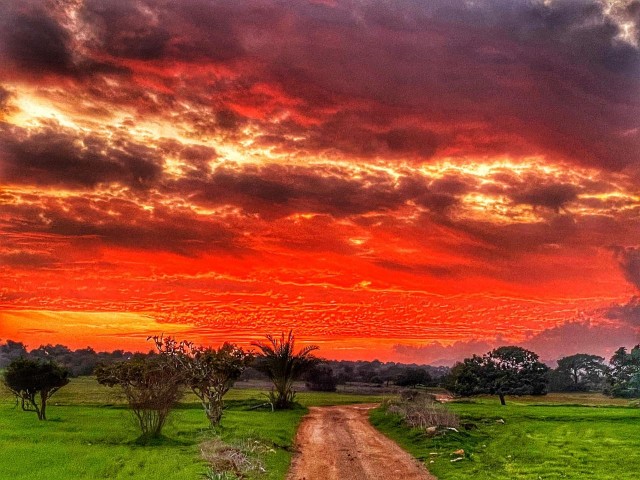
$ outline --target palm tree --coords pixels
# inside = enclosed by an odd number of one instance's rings
[[[257,356],[254,367],[268,376],[274,386],[269,395],[270,401],[275,409],[286,409],[292,406],[295,395],[292,383],[319,361],[311,352],[318,349],[318,346],[312,345],[302,348],[298,353],[294,353],[295,339],[291,330],[286,338],[284,332],[279,339],[267,334],[267,342],[253,342],[252,344],[262,352]]]

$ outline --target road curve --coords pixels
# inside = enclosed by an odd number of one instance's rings
[[[399,446],[372,427],[368,420],[369,410],[376,405],[348,405],[328,407],[311,407],[308,415],[304,417],[296,435],[296,453],[286,480],[436,480],[420,463],[403,450]]]

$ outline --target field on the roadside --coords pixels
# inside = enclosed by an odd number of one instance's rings
[[[200,443],[214,436],[199,405],[194,396],[186,396],[181,405],[173,412],[169,423],[163,432],[165,437],[152,445],[140,445],[136,443],[138,432],[130,414],[112,389],[100,386],[92,376],[75,379],[53,396],[48,411],[49,420],[40,423],[34,413],[20,411],[12,397],[0,388],[0,478],[16,480],[143,479],[147,480],[168,479],[175,480],[202,479],[207,466],[200,456]],[[270,448],[263,458],[267,472],[263,479],[283,479],[289,464],[295,431],[298,423],[307,410],[303,407],[291,411],[281,412],[248,409],[263,402],[265,398],[259,390],[247,389],[232,389],[226,398],[228,406],[218,433],[224,441],[233,442],[249,438],[261,442]],[[340,394],[300,392],[297,401],[306,406],[379,401],[381,397]]]
[[[506,406],[501,407],[495,397],[448,403],[447,407],[459,414],[462,422],[470,429],[461,428],[459,433],[449,432],[445,435],[431,438],[420,431],[407,429],[397,415],[389,415],[378,409],[372,412],[371,419],[378,428],[396,441],[408,451],[426,463],[431,472],[441,480],[498,480],[531,479],[620,480],[635,479],[640,468],[640,408],[630,406],[630,401],[610,399],[601,395],[589,394],[551,394],[544,397],[509,398]],[[452,462],[458,456],[451,453],[459,449],[465,450],[464,459]]]
[[[20,411],[11,396],[0,389],[0,477],[14,480],[145,479],[189,480],[202,478],[208,467],[200,456],[200,444],[216,435],[231,444],[243,439],[256,440],[270,448],[262,457],[267,473],[260,478],[283,480],[290,461],[296,427],[309,406],[382,401],[381,396],[340,393],[300,392],[297,399],[303,406],[295,410],[280,412],[251,408],[265,401],[261,390],[239,387],[229,392],[222,425],[215,433],[210,429],[195,397],[188,395],[174,412],[161,440],[152,445],[136,444],[138,432],[130,414],[113,390],[100,386],[91,376],[75,379],[53,397],[46,422],[39,422],[33,413]],[[601,395],[554,395],[508,399],[507,407],[501,407],[496,398],[480,398],[468,401],[452,402],[446,406],[461,416],[462,422],[474,428],[431,439],[421,432],[408,430],[396,417],[377,410],[372,413],[372,420],[377,427],[423,461],[440,480],[585,479],[593,480],[632,479],[640,469],[640,409],[623,400],[613,400]],[[452,451],[465,449],[464,459],[453,463]]]

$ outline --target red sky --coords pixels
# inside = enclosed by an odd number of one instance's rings
[[[0,338],[77,347],[149,349],[145,336],[162,332],[206,343],[241,342],[293,328],[300,341],[319,344],[326,357],[445,363],[507,342],[525,345],[549,360],[580,351],[610,355],[617,347],[640,342],[640,1],[409,0],[387,1],[29,0],[0,4]]]

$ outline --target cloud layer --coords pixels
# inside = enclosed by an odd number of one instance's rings
[[[599,322],[638,327],[636,294],[640,284],[638,233],[640,229],[640,5],[637,1],[511,0],[361,1],[195,0],[32,0],[0,4],[0,230],[0,271],[0,308],[142,311],[199,327],[244,328],[239,311],[261,330],[299,324],[306,333],[331,338],[370,338],[459,341],[460,348],[500,335],[518,338],[579,317],[581,311],[599,312]],[[252,303],[255,298],[275,298],[274,303]]]

